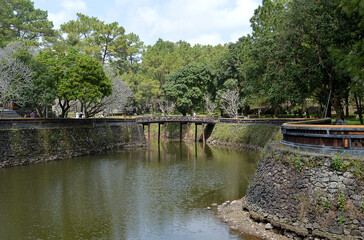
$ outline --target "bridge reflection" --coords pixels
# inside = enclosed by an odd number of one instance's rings
[[[154,157],[150,156],[157,151],[157,158],[159,162],[168,161],[171,159],[176,159],[176,152],[179,156],[178,155],[177,159],[182,160],[187,160],[188,163],[192,161],[195,161],[200,158],[203,162],[207,158],[212,156],[211,148],[204,143],[187,143],[181,142],[177,145],[176,142],[171,142],[157,143],[156,141],[152,141],[148,146],[147,153],[147,158],[149,162]],[[168,155],[169,154],[172,156],[168,157]],[[178,147],[176,150],[176,145]]]

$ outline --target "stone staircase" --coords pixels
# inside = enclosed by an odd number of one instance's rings
[[[5,109],[2,112],[0,109],[0,118],[21,118],[21,116],[14,111],[13,110]]]

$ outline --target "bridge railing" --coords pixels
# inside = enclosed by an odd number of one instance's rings
[[[254,118],[250,119],[234,118],[218,118],[218,122],[223,123],[236,123],[255,124],[264,124],[277,125],[281,125],[288,122],[294,122],[307,121],[307,118],[294,118],[296,119],[288,118],[276,118],[258,119]]]
[[[85,126],[106,125],[104,124],[113,125],[124,124],[126,123],[135,124],[135,119],[131,118],[12,118],[14,119],[6,118],[2,118],[0,121],[0,128],[16,128],[39,127],[72,127]]]
[[[153,116],[151,117],[137,117],[136,119],[136,123],[142,124],[157,123],[172,122],[191,123],[211,123],[213,124],[217,122],[211,117],[183,116]]]
[[[364,156],[364,126],[346,125],[328,125],[332,121],[329,119],[325,119],[321,120],[314,120],[303,122],[286,123],[281,126],[283,137],[282,143],[286,145],[295,147],[315,149],[320,152],[345,152],[349,154],[360,156]]]

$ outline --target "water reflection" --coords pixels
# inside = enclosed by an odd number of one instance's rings
[[[249,153],[209,147],[208,145],[198,144],[163,143],[151,142],[151,147],[147,149],[125,151],[104,155],[78,158],[28,166],[0,170],[0,239],[241,239],[241,237],[230,232],[225,225],[213,219],[213,213],[204,209],[213,202],[221,203],[226,200],[232,200],[243,196],[246,190],[248,178],[253,174],[255,167],[256,155]]]

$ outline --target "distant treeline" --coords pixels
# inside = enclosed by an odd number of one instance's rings
[[[0,103],[12,100],[21,104],[36,107],[39,113],[56,102],[63,117],[77,104],[89,117],[100,111],[111,111],[160,112],[164,113],[179,112],[185,115],[198,111],[213,112],[220,109],[222,113],[233,116],[243,113],[247,114],[250,109],[270,108],[277,115],[283,112],[295,112],[302,116],[312,106],[320,106],[323,113],[327,104],[329,116],[334,109],[339,120],[349,114],[349,104],[355,107],[361,121],[364,92],[364,0],[264,0],[251,17],[252,34],[241,37],[237,42],[214,46],[192,45],[184,41],[172,42],[159,39],[153,46],[146,46],[135,33],[127,33],[117,22],[109,23],[79,13],[77,19],[62,24],[59,30],[55,30],[47,17],[47,12],[35,8],[31,0],[8,0],[0,2],[0,61],[8,66],[0,68],[0,74],[8,76],[8,82],[0,83]],[[29,77],[9,71],[14,64],[24,64],[31,73]],[[14,81],[19,91],[3,90],[14,88]],[[28,83],[26,89],[18,87],[23,83]]]

